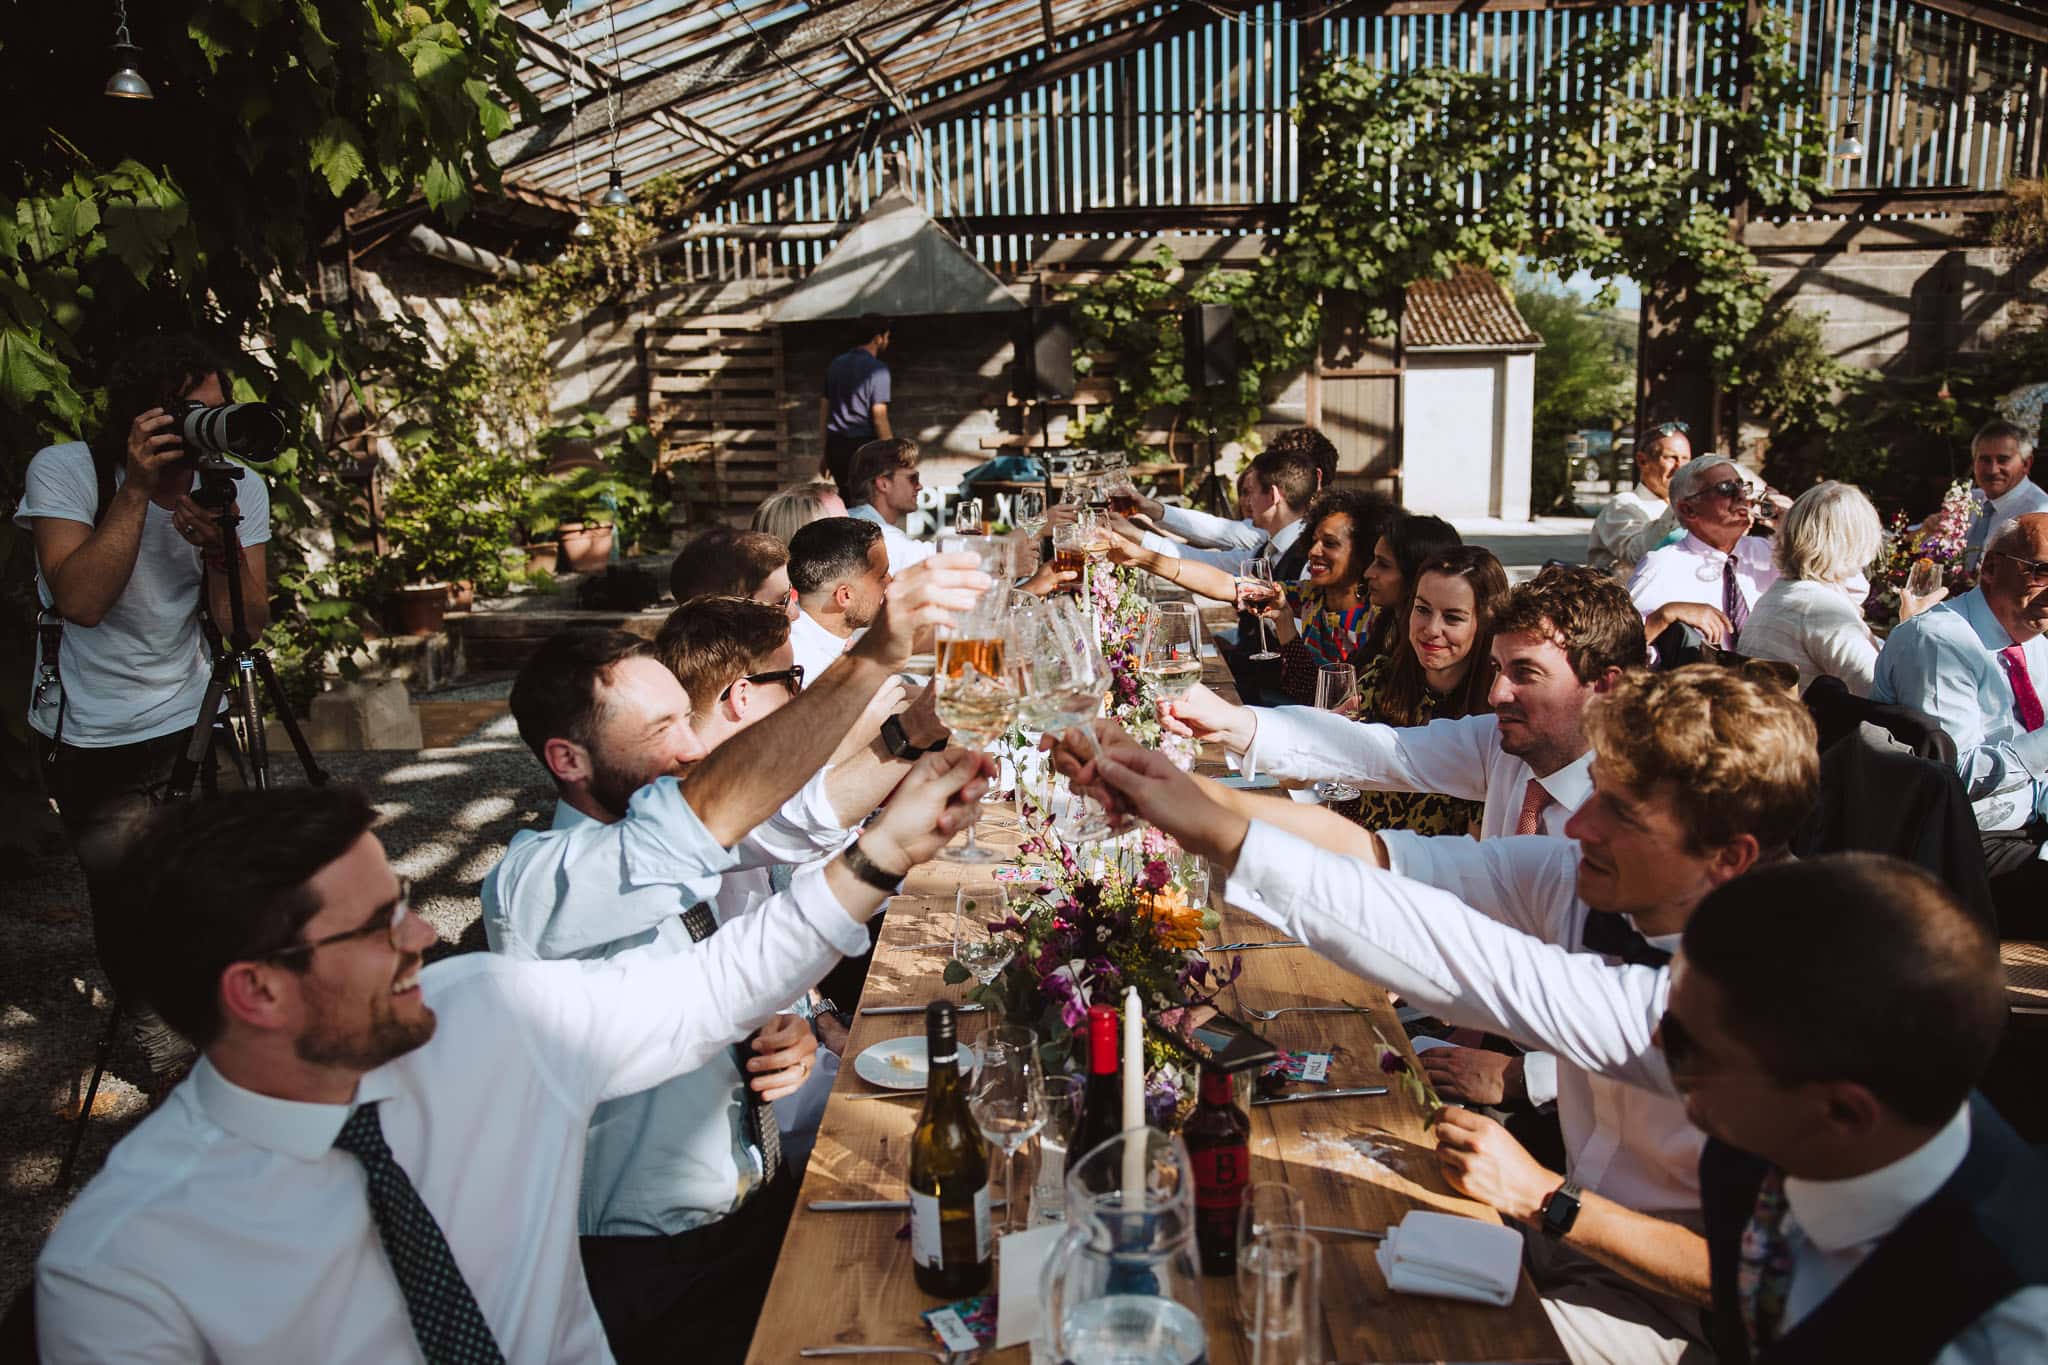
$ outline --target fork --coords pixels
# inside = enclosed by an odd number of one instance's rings
[[[1296,1012],[1321,1013],[1354,1013],[1352,1006],[1290,1006],[1273,1009],[1264,1009],[1239,1005],[1244,1014],[1263,1021],[1270,1021],[1285,1013]]]

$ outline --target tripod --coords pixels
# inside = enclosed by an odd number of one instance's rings
[[[252,642],[247,627],[238,552],[225,555],[231,629],[223,640],[207,612],[207,584],[202,573],[200,619],[217,657],[188,745],[176,760],[164,789],[165,802],[188,799],[217,742],[222,701],[233,691],[229,718],[241,722],[251,785],[260,791],[269,789],[268,753],[258,693],[259,681],[283,725],[311,785],[324,786],[328,775],[319,767],[289,706],[284,704],[282,690],[266,651]],[[59,1174],[59,1189],[70,1186],[94,1102],[125,1016],[124,1001],[117,995],[107,1024],[95,1048],[94,1066]],[[240,468],[219,457],[201,456],[200,483],[193,500],[211,511],[223,545],[233,547],[240,516],[234,509],[233,481],[241,476]]]

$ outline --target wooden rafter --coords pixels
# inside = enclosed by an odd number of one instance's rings
[[[2044,18],[2039,4],[2004,3],[1999,0],[1912,0],[1912,3],[2037,43],[2048,43],[2048,18]]]
[[[886,101],[899,110],[908,109],[907,103],[857,36],[849,36],[841,40],[840,46],[863,76]]]
[[[580,78],[595,91],[606,91],[622,84],[614,74],[552,38],[525,25],[513,23],[518,41],[532,60],[572,82]],[[658,109],[650,112],[649,119],[657,126],[747,166],[755,164],[751,154],[711,128],[672,109]]]

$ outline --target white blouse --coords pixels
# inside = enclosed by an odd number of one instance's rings
[[[1787,662],[1797,666],[1802,690],[1820,675],[1840,678],[1855,696],[1869,697],[1880,644],[1863,616],[1863,584],[1843,585],[1805,579],[1779,578],[1758,600],[1740,634],[1739,652],[1750,657]]]

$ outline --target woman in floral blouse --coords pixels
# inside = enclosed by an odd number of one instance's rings
[[[1389,652],[1371,657],[1358,671],[1359,720],[1402,727],[1424,725],[1432,720],[1490,712],[1492,624],[1506,600],[1510,586],[1499,560],[1484,547],[1459,545],[1424,559],[1416,568],[1414,588]],[[1335,805],[1337,812],[1370,829],[1401,829],[1429,835],[1466,833],[1478,823],[1482,806],[1438,793],[1366,791],[1358,799]]]

